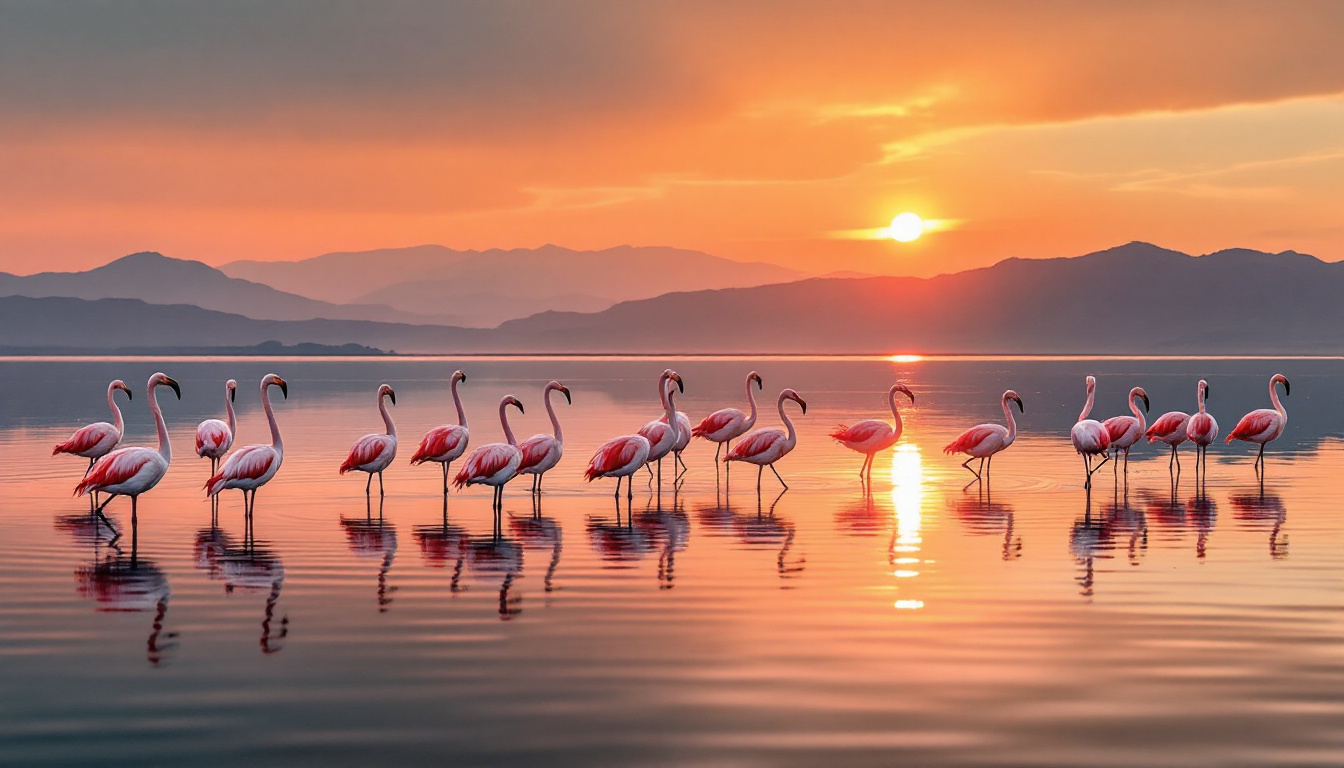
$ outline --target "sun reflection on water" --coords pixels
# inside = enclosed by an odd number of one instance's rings
[[[919,448],[915,443],[905,443],[893,450],[890,471],[892,502],[896,517],[896,524],[889,555],[895,577],[899,579],[913,579],[919,575],[917,568],[923,561],[919,556],[922,543],[921,531],[923,498],[924,492],[922,458]],[[922,600],[901,599],[894,602],[897,609],[921,609],[924,605]]]

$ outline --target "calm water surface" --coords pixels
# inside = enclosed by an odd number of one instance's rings
[[[737,470],[725,490],[705,443],[692,444],[685,485],[654,494],[640,481],[631,511],[613,502],[610,481],[588,486],[580,475],[595,446],[658,415],[654,379],[668,361],[291,361],[0,362],[0,763],[7,765],[680,765],[1344,765],[1344,518],[1339,501],[1344,363],[1336,361],[671,361],[687,381],[681,407],[693,417],[743,401],[742,377],[754,366],[766,379],[762,424],[775,425],[773,394],[790,385],[810,401],[796,451],[780,464],[788,494],[768,475],[759,499],[750,468]],[[1246,410],[1267,405],[1266,379],[1279,369],[1293,381],[1288,433],[1275,445],[1262,489],[1245,445],[1214,447],[1203,494],[1188,471],[1173,494],[1164,453],[1146,445],[1133,455],[1127,488],[1104,469],[1089,500],[1066,434],[1083,401],[1083,374],[1099,375],[1101,417],[1123,413],[1129,387],[1146,386],[1155,412],[1193,409],[1196,379],[1206,377],[1224,434]],[[514,423],[521,436],[550,429],[538,394],[550,377],[570,385],[575,404],[559,406],[568,450],[537,513],[520,483],[496,528],[488,490],[473,489],[442,502],[437,470],[405,463],[426,428],[452,419],[446,379],[461,366],[474,443],[498,440],[497,399],[514,392],[528,408]],[[69,496],[84,463],[49,451],[79,425],[105,418],[106,381],[124,377],[137,392],[127,412],[130,444],[153,442],[142,382],[158,368],[182,381],[184,399],[162,398],[176,453],[168,478],[142,501],[134,542],[126,501],[108,507],[122,538],[89,523],[87,501]],[[236,491],[224,497],[215,523],[200,490],[209,466],[191,452],[195,423],[220,414],[224,378],[239,378],[240,444],[267,439],[254,382],[271,369],[290,381],[290,399],[277,407],[287,451],[281,474],[260,493],[251,536]],[[1001,418],[997,396],[1013,386],[1027,403],[1018,443],[997,461],[992,491],[961,489],[968,475],[939,449],[965,426]],[[884,416],[886,388],[898,377],[918,393],[899,446],[878,458],[870,497],[855,475],[861,459],[825,437],[838,421]],[[380,380],[396,386],[402,458],[387,474],[388,498],[366,503],[363,479],[335,472],[353,438],[381,428],[372,393]]]

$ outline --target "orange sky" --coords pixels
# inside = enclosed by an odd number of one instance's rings
[[[461,248],[667,244],[812,270],[929,274],[987,264],[1007,256],[1069,256],[1139,239],[1196,253],[1237,246],[1310,252],[1333,261],[1344,255],[1344,3],[1279,3],[693,3],[295,4],[276,7],[170,3],[157,9],[34,3],[0,11],[0,271],[86,268],[139,249],[219,264],[238,258],[297,259],[325,252],[435,243]],[[952,224],[908,246],[844,234],[882,226],[903,209]]]

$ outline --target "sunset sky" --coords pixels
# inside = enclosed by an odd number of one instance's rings
[[[1335,261],[1344,253],[1344,3],[713,3],[612,2],[31,4],[0,4],[0,270],[83,269],[140,249],[219,264],[236,259],[299,259],[325,252],[439,243],[455,248],[671,245],[820,272],[837,270],[926,275],[984,265],[1009,256],[1064,257],[1140,239],[1196,253],[1231,247],[1304,251]],[[908,244],[862,237],[904,210],[941,222],[942,228]]]

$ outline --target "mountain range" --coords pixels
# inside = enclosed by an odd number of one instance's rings
[[[273,340],[285,343],[356,344],[403,352],[464,353],[583,352],[608,353],[748,353],[1172,354],[1251,355],[1344,353],[1344,301],[1344,266],[1290,251],[1276,254],[1234,249],[1198,257],[1137,242],[1079,257],[1056,259],[1008,259],[990,267],[926,279],[892,277],[816,278],[749,287],[675,292],[620,303],[598,312],[545,312],[486,329],[350,320],[264,320],[192,307],[155,305],[127,300],[0,298],[0,348],[46,351],[80,348],[246,346]]]

